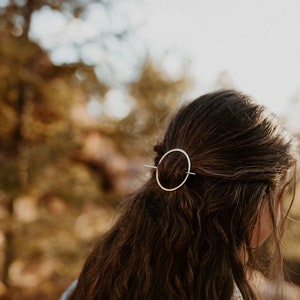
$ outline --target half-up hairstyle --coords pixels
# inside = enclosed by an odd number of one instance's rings
[[[162,140],[154,148],[157,154],[154,160],[162,185],[171,188],[178,185],[186,177],[187,163],[183,154],[179,152],[171,152],[158,164],[162,156],[172,149],[179,148],[188,153],[191,163],[191,171],[197,174],[189,176],[184,185],[175,191],[169,192],[162,190],[157,183],[154,171],[152,176],[139,191],[122,203],[120,218],[114,226],[98,243],[86,262],[70,300],[127,299],[218,300],[231,300],[235,284],[245,300],[252,300],[257,298],[256,292],[249,283],[247,265],[256,266],[253,248],[254,230],[264,207],[267,205],[272,223],[272,234],[279,243],[279,235],[277,231],[277,206],[274,202],[278,187],[285,181],[288,173],[296,164],[294,141],[280,125],[277,119],[262,106],[254,102],[247,96],[235,91],[229,90],[204,95],[179,110],[170,123]],[[280,255],[278,246],[275,251]]]

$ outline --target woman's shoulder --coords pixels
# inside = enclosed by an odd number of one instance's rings
[[[60,300],[68,300],[69,297],[72,293],[76,287],[78,280],[74,280],[61,296]],[[243,297],[239,289],[235,283],[234,287],[234,291],[231,300],[243,300]]]

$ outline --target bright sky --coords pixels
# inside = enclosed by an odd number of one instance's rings
[[[140,51],[147,51],[155,61],[170,74],[175,77],[180,74],[186,65],[195,84],[190,93],[191,99],[213,89],[221,72],[226,71],[234,83],[235,87],[253,96],[259,101],[270,107],[273,112],[283,115],[289,114],[290,124],[300,130],[300,121],[298,117],[300,110],[300,94],[300,0],[294,0],[178,0],[145,0],[141,1],[125,0],[119,5],[118,18],[108,23],[103,13],[94,8],[90,11],[91,21],[82,32],[92,37],[97,34],[97,27],[100,23],[112,26],[121,27],[124,22],[137,26],[135,47],[118,57],[123,60],[119,67],[128,78],[128,66],[125,62],[126,58]],[[71,38],[80,38],[78,33],[79,23],[69,25],[69,32],[76,32],[74,36],[70,33]],[[48,30],[46,41],[50,42],[51,31],[54,27],[54,23]],[[65,48],[66,57],[70,59],[72,50]],[[102,57],[89,50],[89,57]],[[53,38],[57,38],[57,34],[52,34]],[[62,57],[62,50],[58,56]],[[56,26],[60,26],[57,20]]]
[[[299,95],[300,81],[300,1],[294,0],[279,1],[273,0],[253,0],[249,1],[235,0],[218,1],[214,0],[163,0],[148,0],[147,17],[150,21],[144,31],[145,40],[150,41],[151,51],[155,57],[163,54],[168,49],[169,55],[185,57],[190,61],[190,70],[196,83],[194,91],[195,95],[211,89],[219,74],[224,70],[228,72],[236,87],[252,95],[259,101],[264,103],[277,113],[285,113],[290,106],[288,102]],[[297,110],[300,116],[300,105]],[[300,117],[298,123],[300,127]]]

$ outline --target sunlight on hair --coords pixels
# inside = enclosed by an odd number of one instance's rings
[[[295,223],[300,223],[300,219],[298,220],[295,219],[289,216],[285,217],[288,218],[286,219]],[[284,216],[284,214],[281,215]]]

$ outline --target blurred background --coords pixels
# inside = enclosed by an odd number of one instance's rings
[[[146,177],[142,164],[152,164],[152,147],[161,134],[170,116],[181,104],[207,92],[222,88],[237,88],[253,96],[280,116],[290,130],[299,138],[300,126],[300,38],[299,1],[265,1],[166,0],[0,0],[0,299],[58,299],[62,292],[78,275],[84,260],[98,237],[109,228],[117,217],[116,207],[123,197],[138,187]],[[299,285],[300,261],[300,202],[297,195],[283,242],[284,255],[289,268],[290,278]]]

